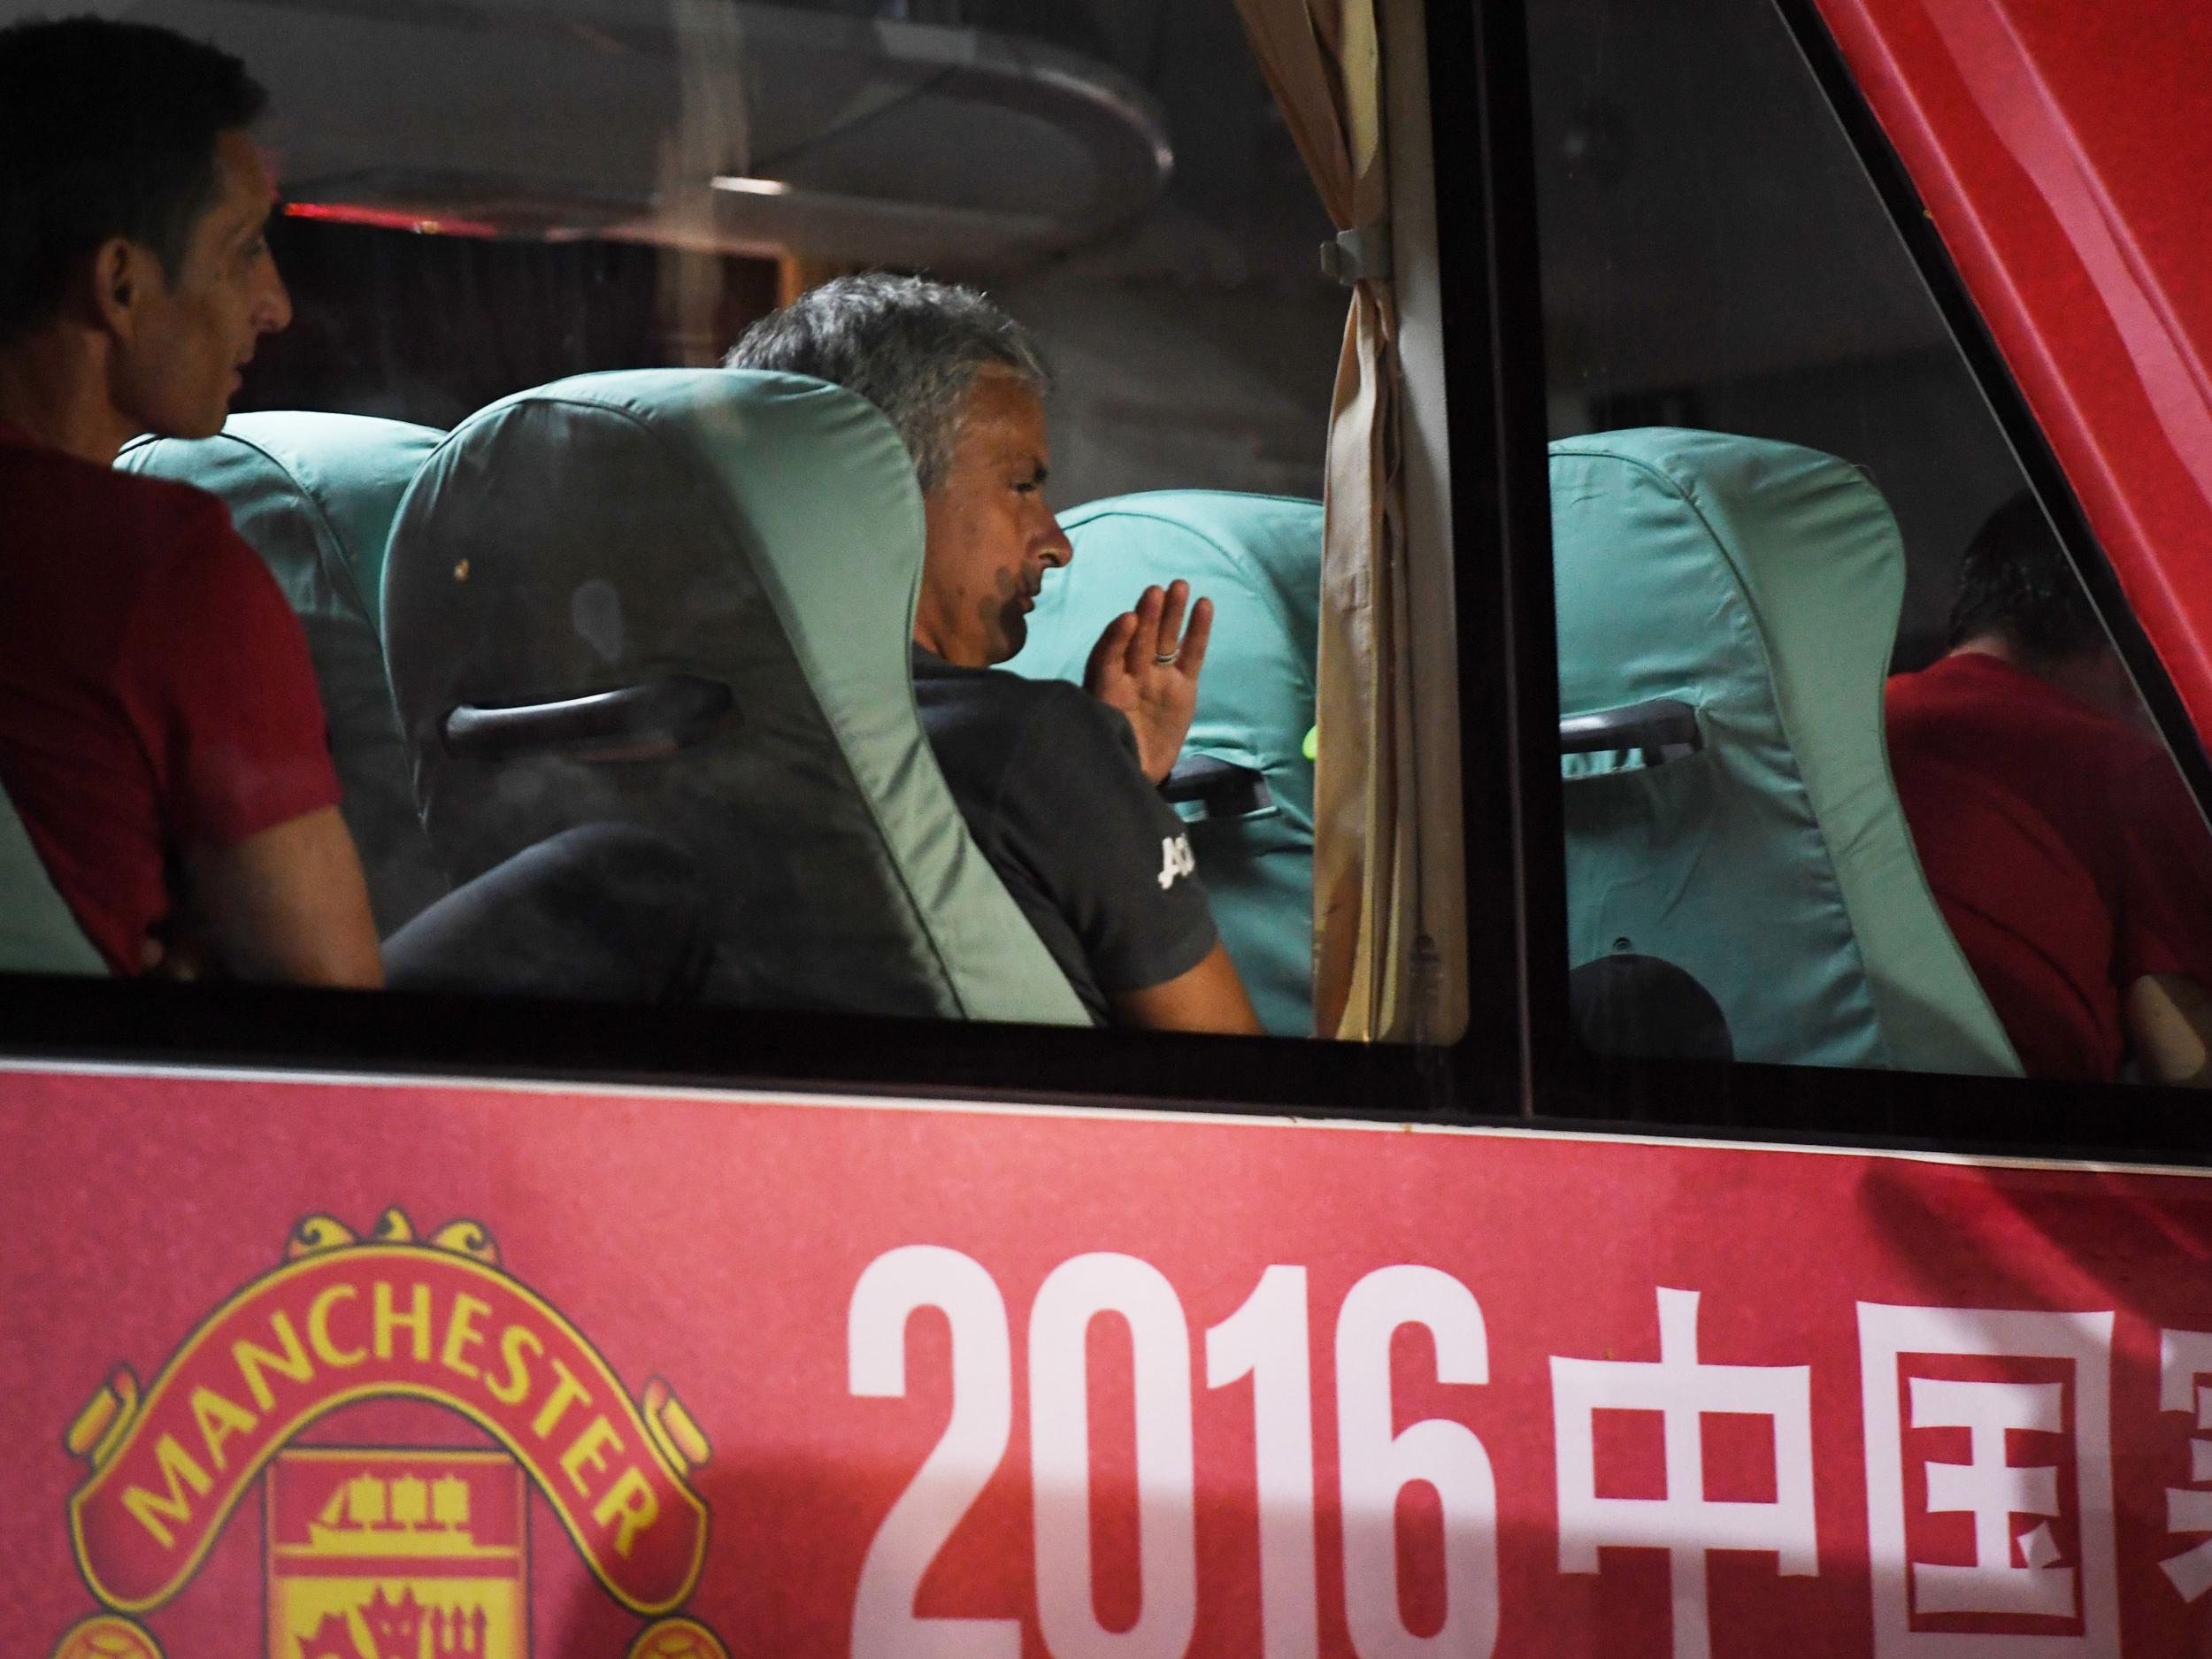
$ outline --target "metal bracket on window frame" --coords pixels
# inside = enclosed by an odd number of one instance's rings
[[[1362,281],[1388,281],[1392,279],[1394,253],[1391,227],[1387,221],[1379,220],[1366,226],[1339,232],[1333,239],[1319,247],[1322,273],[1348,288]]]

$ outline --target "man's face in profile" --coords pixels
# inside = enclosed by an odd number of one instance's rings
[[[229,131],[217,139],[217,197],[192,226],[184,259],[173,281],[150,258],[151,288],[136,306],[129,336],[119,343],[114,367],[114,402],[148,431],[168,436],[203,438],[219,432],[260,336],[286,327],[291,319],[290,302],[270,253],[265,233],[274,198],[273,184],[261,157],[243,131]]]
[[[1045,572],[1067,563],[1072,549],[1046,503],[1043,488],[1049,462],[1044,406],[1039,396],[1015,374],[986,371],[971,392],[949,474],[926,499],[927,543],[916,637],[949,663],[978,668],[1003,662],[1018,651]]]

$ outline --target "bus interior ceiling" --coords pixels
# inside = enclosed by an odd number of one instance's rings
[[[1141,488],[1196,487],[1317,496],[1345,294],[1319,273],[1317,249],[1331,229],[1226,0],[810,0],[774,6],[735,0],[146,0],[104,9],[199,35],[241,54],[273,92],[265,137],[279,157],[289,206],[275,234],[296,318],[249,371],[240,411],[312,407],[449,426],[503,394],[587,370],[712,361],[795,280],[873,265],[984,284],[1040,336],[1056,369],[1054,499],[1063,506]],[[0,20],[46,8],[29,0],[0,0]]]
[[[795,279],[876,265],[984,283],[1039,334],[1061,373],[1055,417],[1055,499],[1063,506],[1141,488],[1188,486],[1315,496],[1345,298],[1314,256],[1330,227],[1226,0],[108,0],[105,8],[204,35],[242,54],[274,95],[269,131],[295,211],[277,232],[298,316],[250,372],[240,409],[324,408],[449,426],[498,396],[588,369],[711,361]],[[1770,0],[1540,0],[1528,7],[1551,436],[1655,423],[1706,427],[1809,444],[1867,468],[1896,511],[1909,559],[1897,666],[1919,666],[1939,652],[1958,557],[1972,530],[2021,477],[1884,211]],[[44,9],[38,0],[0,0],[0,19]]]
[[[1796,442],[1838,455],[1865,468],[1892,503],[1908,553],[1908,584],[1895,666],[1918,668],[1940,652],[1959,556],[1983,517],[2023,483],[2019,471],[1874,190],[1770,0],[1541,0],[1529,8],[1551,436],[1649,424],[1704,427]]]

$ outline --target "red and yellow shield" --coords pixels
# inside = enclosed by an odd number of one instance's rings
[[[523,1659],[527,1651],[526,1488],[520,1466],[499,1452],[289,1448],[273,1461],[265,1484],[269,1659]]]
[[[726,1659],[708,1628],[677,1613],[699,1580],[709,1513],[688,1478],[711,1454],[704,1436],[658,1377],[634,1397],[580,1330],[503,1268],[490,1233],[473,1222],[453,1222],[420,1241],[403,1211],[391,1208],[365,1241],[329,1217],[311,1217],[296,1227],[281,1263],[234,1293],[198,1325],[144,1389],[132,1366],[118,1366],[69,1427],[65,1443],[90,1466],[68,1508],[79,1570],[105,1608],[64,1635],[55,1659],[162,1659],[144,1619],[184,1589],[257,1479],[265,1490],[269,1659],[526,1659],[529,1645],[527,1516],[534,1488],[609,1594],[649,1620],[637,1650],[656,1659]],[[471,1422],[504,1449],[300,1446],[295,1439],[334,1409],[373,1399],[427,1402]]]

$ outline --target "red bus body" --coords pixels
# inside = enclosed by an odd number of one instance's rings
[[[1108,1099],[1042,1104],[84,1067],[41,1060],[0,1074],[7,1246],[0,1356],[0,1648],[31,1658],[714,1659],[714,1655],[1129,1659],[1539,1655],[2032,1659],[2204,1651],[2212,1609],[2212,1186],[2191,1171],[1453,1126],[1149,1114]],[[2212,732],[2212,12],[2170,0],[1820,0],[1820,15],[1920,196],[2199,732]]]

